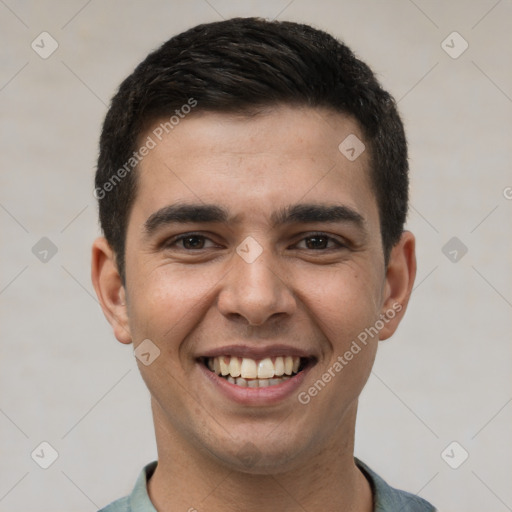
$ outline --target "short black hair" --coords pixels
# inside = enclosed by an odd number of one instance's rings
[[[152,122],[168,117],[167,128],[183,113],[205,111],[253,114],[268,107],[283,105],[325,108],[354,117],[361,128],[370,157],[370,177],[379,210],[382,243],[386,265],[391,250],[402,234],[408,207],[408,169],[407,146],[403,125],[392,96],[382,88],[370,68],[355,56],[347,46],[331,35],[308,25],[285,21],[270,21],[260,18],[233,18],[223,21],[199,25],[173,37],[147,56],[121,84],[111,103],[103,124],[95,183],[95,195],[98,199],[100,224],[106,239],[115,253],[119,272],[125,284],[125,242],[129,215],[136,196],[137,186],[136,166],[141,157],[136,148],[138,142]]]

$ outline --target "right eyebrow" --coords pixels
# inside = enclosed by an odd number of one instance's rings
[[[163,207],[151,215],[144,223],[144,231],[146,236],[149,237],[160,227],[172,223],[192,223],[207,222],[226,223],[230,220],[228,210],[215,205],[189,204],[174,204]]]

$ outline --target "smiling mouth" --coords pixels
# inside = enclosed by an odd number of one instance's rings
[[[200,362],[206,366],[211,372],[226,380],[230,383],[242,387],[259,388],[279,385],[297,375],[313,362],[311,358],[303,358],[296,356],[285,356],[269,357],[258,360],[249,358],[244,358],[232,356],[219,356],[215,357],[206,357],[200,358]]]

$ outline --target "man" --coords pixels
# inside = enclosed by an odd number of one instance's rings
[[[405,312],[416,273],[414,235],[403,230],[408,201],[407,150],[403,127],[391,96],[381,89],[369,68],[332,36],[302,24],[238,18],[199,26],[173,38],[148,56],[121,85],[107,113],[102,132],[95,190],[104,237],[94,241],[92,256],[92,280],[104,312],[119,342],[134,344],[139,369],[150,392],[159,459],[144,468],[131,495],[108,506],[103,511],[365,511],[429,511],[435,508],[419,497],[392,488],[353,454],[357,400],[370,374],[379,341],[392,336]]]

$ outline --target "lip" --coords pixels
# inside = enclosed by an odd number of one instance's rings
[[[294,396],[296,391],[303,382],[306,376],[316,363],[312,358],[303,370],[288,380],[276,385],[259,388],[242,387],[229,382],[208,369],[205,365],[198,361],[197,364],[201,372],[208,380],[207,385],[214,386],[214,389],[219,391],[222,395],[230,400],[242,405],[255,406],[265,406],[277,404],[293,395]],[[216,357],[214,356],[204,356],[207,357]],[[226,355],[226,352],[221,353]]]

